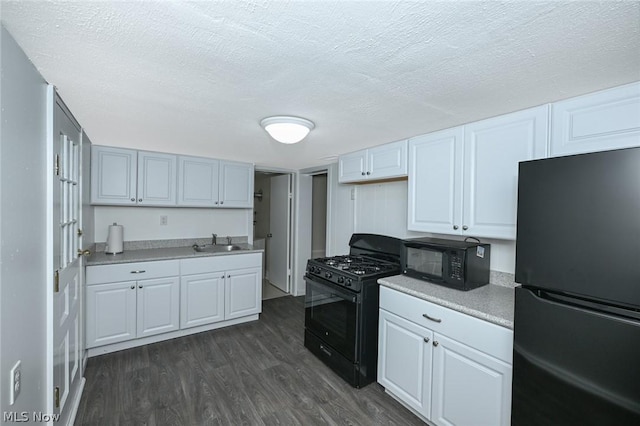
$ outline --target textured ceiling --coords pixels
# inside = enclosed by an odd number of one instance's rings
[[[332,156],[640,79],[640,2],[555,2],[275,1],[142,2],[126,1],[90,2],[37,1],[9,2],[1,1],[1,20],[49,83],[53,82],[94,143],[247,161],[263,166],[297,169],[327,163]],[[268,115],[298,115],[315,121],[317,127],[303,142],[289,147],[275,142],[260,128],[259,121]]]

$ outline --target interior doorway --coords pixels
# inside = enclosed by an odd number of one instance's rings
[[[291,293],[292,288],[291,275],[292,253],[292,218],[293,208],[292,197],[293,176],[289,173],[261,171],[255,171],[254,218],[253,222],[254,246],[264,249],[263,268],[263,300],[285,296]]]
[[[312,175],[312,219],[311,258],[327,257],[327,251],[327,172],[323,173]]]

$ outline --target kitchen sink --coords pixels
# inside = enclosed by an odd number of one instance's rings
[[[224,244],[217,245],[209,244],[201,245],[193,245],[193,249],[198,252],[228,252],[242,250],[244,249],[240,246],[231,244],[222,245]]]

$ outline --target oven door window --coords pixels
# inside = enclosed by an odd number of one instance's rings
[[[418,248],[407,247],[407,268],[428,276],[435,277],[442,279],[443,275],[443,254],[441,251]]]
[[[338,351],[349,360],[355,361],[356,348],[357,320],[358,305],[357,301],[358,295],[343,289],[330,283],[323,283],[306,279],[305,312],[305,327],[319,338]]]

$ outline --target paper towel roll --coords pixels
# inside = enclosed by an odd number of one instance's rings
[[[105,252],[108,254],[117,254],[123,252],[123,226],[115,223],[109,226]]]

